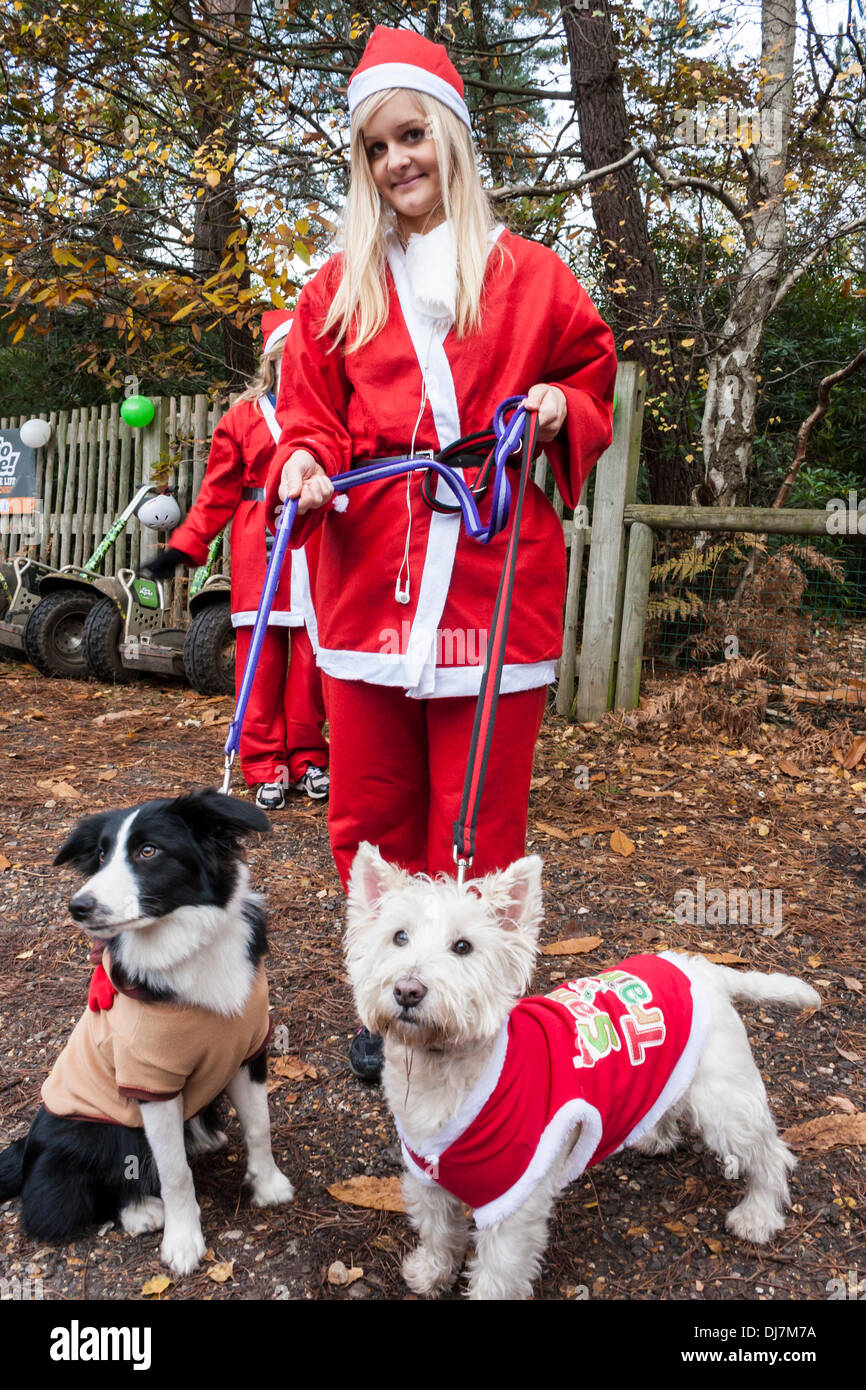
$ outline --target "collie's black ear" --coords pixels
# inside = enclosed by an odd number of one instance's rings
[[[206,788],[176,799],[168,809],[182,818],[196,834],[226,840],[236,841],[240,837],[255,832],[269,832],[273,827],[263,810],[252,803],[226,795],[213,788]]]
[[[98,867],[98,846],[102,832],[111,813],[107,812],[85,818],[77,824],[55,857],[54,864],[59,865],[71,861],[82,873],[94,873]]]

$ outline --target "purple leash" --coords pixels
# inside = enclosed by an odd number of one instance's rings
[[[486,526],[482,523],[474,495],[459,472],[447,464],[427,457],[410,457],[367,465],[330,478],[336,494],[367,483],[400,476],[422,469],[434,471],[443,479],[456,498],[466,534],[486,545],[507,525],[512,490],[506,472],[507,459],[522,446],[527,412],[518,403],[524,398],[517,396],[505,399],[496,409],[493,425],[496,436],[494,477],[491,484],[492,502],[490,519]],[[293,498],[283,507],[266,575],[235,710],[226,738],[223,794],[230,794],[232,766],[239,748],[241,731],[267,626],[298,507],[298,498]],[[515,411],[506,424],[505,415],[510,408]]]

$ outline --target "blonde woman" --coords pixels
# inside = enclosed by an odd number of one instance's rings
[[[462,80],[442,47],[411,33],[378,27],[350,81],[351,183],[344,218],[343,249],[303,288],[285,358],[280,401],[283,431],[267,483],[269,517],[286,497],[299,497],[298,543],[322,525],[322,545],[317,592],[319,646],[331,735],[330,835],[334,858],[344,886],[360,841],[377,844],[385,858],[415,872],[453,872],[452,826],[459,807],[473,717],[508,530],[486,547],[466,537],[456,516],[433,510],[423,498],[421,473],[354,490],[342,511],[330,506],[333,490],[328,478],[370,459],[440,450],[459,438],[489,427],[499,401],[520,394],[538,413],[539,434],[565,502],[574,506],[586,475],[610,441],[616,362],[612,335],[571,273],[554,253],[497,225],[477,173]],[[566,567],[562,527],[543,492],[530,484],[524,508],[503,680],[477,833],[476,875],[506,866],[523,852],[533,751],[561,642]],[[366,1077],[378,1074],[378,1048],[362,1035],[353,1048],[353,1070]],[[480,462],[469,443],[461,459],[470,482]],[[439,482],[436,496],[452,500]]]
[[[263,353],[259,369],[244,392],[216,424],[204,481],[194,504],[181,526],[172,534],[170,545],[147,569],[155,578],[169,575],[180,565],[203,564],[211,541],[231,520],[231,612],[236,635],[236,686],[239,690],[265,575],[267,560],[263,487],[280,433],[274,409],[284,346],[294,316],[286,311],[272,310],[262,315]],[[314,576],[318,536],[305,552],[295,552],[292,565],[284,567],[263,643],[240,741],[241,769],[247,786],[257,786],[256,803],[269,812],[283,808],[290,787],[316,800],[328,796],[328,747],[323,735],[324,711],[321,683],[308,628],[315,628],[310,597],[310,570]]]

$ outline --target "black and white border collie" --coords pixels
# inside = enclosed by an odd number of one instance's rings
[[[147,999],[199,1006],[226,1016],[243,1011],[256,969],[268,946],[261,900],[249,890],[249,873],[238,841],[252,832],[271,829],[262,810],[209,789],[176,798],[91,816],[79,822],[60,850],[54,864],[70,862],[88,878],[68,904],[72,917],[98,945],[104,943],[110,952],[111,976]],[[217,1129],[215,1105],[184,1124],[182,1094],[168,1101],[141,1101],[143,1129],[49,1114],[42,1105],[27,1135],[0,1154],[0,1202],[22,1193],[22,1222],[27,1233],[38,1240],[65,1242],[89,1224],[115,1219],[132,1234],[165,1228],[160,1258],[179,1275],[195,1269],[206,1251],[188,1158],[223,1147],[227,1138]],[[247,1154],[247,1178],[255,1207],[291,1201],[293,1186],[277,1167],[272,1154],[266,1086],[266,1054],[244,1064],[225,1089],[240,1118]]]

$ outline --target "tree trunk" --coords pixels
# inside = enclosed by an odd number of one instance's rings
[[[677,429],[648,411],[644,417],[643,450],[653,502],[671,504],[687,501],[701,474],[699,460],[690,466],[685,460],[685,448],[675,448],[677,436],[685,436],[685,383],[660,270],[648,234],[641,190],[633,163],[591,186],[593,214],[603,254],[605,283],[612,304],[611,323],[618,345],[632,340],[626,355],[642,362],[647,372],[648,394],[674,398],[680,402]],[[606,3],[583,10],[563,5],[572,84],[578,120],[583,163],[587,170],[604,167],[621,158],[631,146],[623,86],[618,67],[615,36]]]
[[[228,238],[241,226],[233,164],[239,137],[238,115],[245,88],[245,69],[249,61],[241,52],[228,54],[224,46],[235,40],[241,48],[249,41],[251,0],[202,0],[200,23],[193,18],[191,5],[181,0],[172,7],[182,29],[191,35],[189,44],[178,46],[180,72],[187,86],[190,111],[199,145],[220,168],[220,178],[215,187],[203,182],[202,195],[196,202],[193,243],[193,268],[196,278],[203,283],[218,272],[230,248]],[[255,357],[250,324],[237,322],[234,315],[223,314],[221,321],[227,384],[234,388],[244,386],[255,369]],[[249,267],[246,263],[237,278],[237,290],[250,288]],[[246,261],[245,248],[235,242],[233,250]],[[213,33],[216,43],[209,43],[206,33]]]
[[[747,191],[746,250],[722,333],[722,342],[710,359],[708,385],[702,426],[706,474],[718,504],[732,507],[746,500],[749,468],[754,435],[759,357],[767,318],[779,285],[786,246],[784,188],[792,105],[792,77],[796,32],[796,0],[762,0],[762,69],[766,76],[758,105],[761,138],[752,148],[750,176]]]

